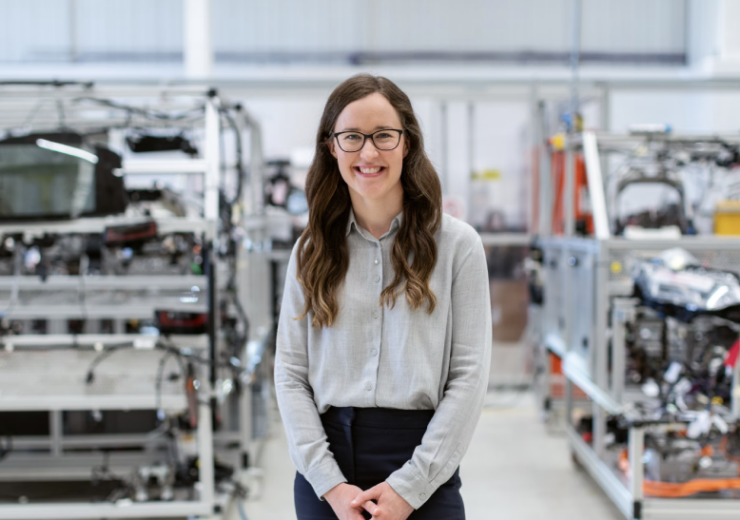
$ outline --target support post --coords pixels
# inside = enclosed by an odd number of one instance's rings
[[[205,154],[206,168],[204,181],[205,197],[204,219],[208,222],[208,240],[215,239],[216,227],[219,216],[219,188],[220,166],[220,151],[219,136],[220,130],[218,106],[218,98],[214,95],[209,98],[206,104],[205,119]]]
[[[199,400],[199,408],[197,432],[199,481],[200,501],[213,504],[215,497],[215,478],[213,444],[213,436],[211,414],[210,400],[213,390],[208,377],[203,377],[201,380],[201,386],[199,392],[202,396]]]
[[[211,4],[210,0],[184,0],[183,52],[185,72],[185,76],[190,79],[205,79],[212,77],[214,56],[211,33]]]
[[[642,503],[644,496],[643,492],[644,478],[643,453],[644,451],[644,428],[641,426],[632,426],[629,431],[629,456],[631,472],[630,491],[632,495],[634,507],[633,519],[638,520],[642,517]]]

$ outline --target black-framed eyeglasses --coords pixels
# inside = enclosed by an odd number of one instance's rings
[[[346,131],[334,133],[332,137],[336,138],[338,146],[345,152],[356,152],[362,149],[367,139],[370,138],[377,149],[384,151],[389,151],[397,148],[400,143],[404,130],[396,129],[383,129],[369,134],[365,134],[355,131]]]

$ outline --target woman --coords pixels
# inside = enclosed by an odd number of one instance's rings
[[[463,520],[464,515],[458,467],[479,417],[487,385],[490,359],[491,322],[486,261],[480,238],[470,226],[441,213],[441,184],[424,150],[422,134],[408,97],[388,79],[359,74],[338,86],[327,100],[317,137],[316,155],[305,182],[310,222],[293,251],[289,264],[278,330],[275,375],[278,402],[285,426],[291,457],[298,470],[293,490],[298,520],[358,520],[370,518],[396,520]]]

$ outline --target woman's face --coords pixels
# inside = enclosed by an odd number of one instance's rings
[[[337,138],[331,138],[330,147],[332,155],[337,159],[340,172],[349,189],[353,201],[358,196],[368,202],[381,202],[394,199],[403,194],[400,180],[404,158],[408,153],[408,142],[404,134],[398,146],[392,150],[379,150],[369,138],[365,140],[364,146],[358,152],[344,152],[337,144]],[[346,106],[339,116],[335,124],[334,133],[351,130],[370,135],[380,129],[403,129],[399,116],[388,100],[381,93],[373,93]]]

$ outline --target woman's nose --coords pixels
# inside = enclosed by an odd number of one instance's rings
[[[378,156],[378,151],[372,139],[368,138],[363,145],[361,152],[361,156],[364,158],[373,158]]]

